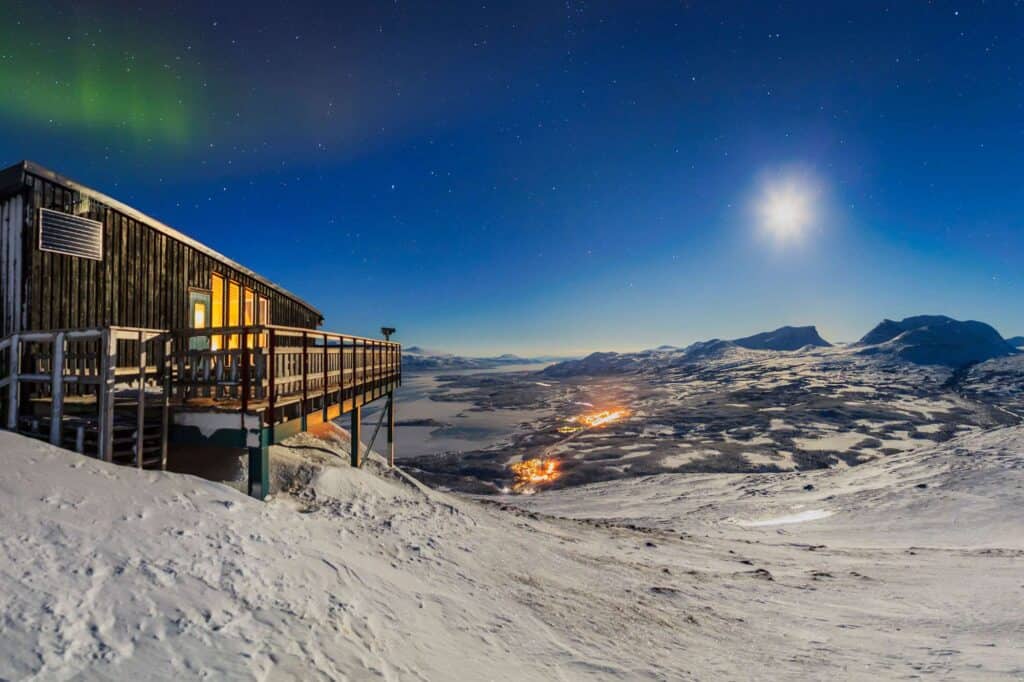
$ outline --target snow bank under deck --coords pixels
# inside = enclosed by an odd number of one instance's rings
[[[1022,430],[1005,429],[983,443],[978,435],[929,452],[934,498],[919,494],[915,454],[902,455],[888,470],[870,465],[793,477],[719,477],[691,532],[685,517],[654,518],[672,506],[693,510],[692,481],[709,481],[707,476],[639,479],[628,491],[632,512],[650,508],[649,528],[630,528],[613,520],[625,499],[601,512],[617,489],[598,486],[562,491],[586,520],[558,519],[457,498],[425,489],[371,457],[364,471],[344,466],[344,439],[301,437],[284,447],[301,465],[293,470],[293,494],[262,504],[224,486],[187,476],[116,467],[0,431],[0,511],[0,678],[225,679],[735,679],[758,675],[873,679],[936,672],[963,677],[1021,675],[1019,596],[1021,549],[980,538],[973,548],[875,547],[840,537],[846,525],[829,526],[841,548],[833,552],[831,538],[809,547],[798,533],[821,532],[821,524],[854,523],[864,504],[881,504],[892,521],[929,514],[929,500],[958,500],[938,476],[975,451],[997,453],[1001,476],[965,475],[977,496],[1020,503]],[[799,493],[843,509],[835,517],[774,528],[743,528],[726,519],[777,516]],[[1020,520],[1019,503],[1005,510],[1000,529],[1009,530]],[[518,503],[556,507],[548,493]]]

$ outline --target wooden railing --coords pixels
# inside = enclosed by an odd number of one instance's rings
[[[96,408],[95,416],[78,424],[75,449],[83,453],[86,427],[91,422],[97,435],[97,456],[108,461],[112,460],[116,400],[120,394],[135,402],[134,433],[134,452],[136,464],[141,467],[146,449],[143,445],[146,407],[161,407],[162,434],[159,455],[162,462],[166,460],[166,430],[169,392],[161,380],[165,373],[162,368],[169,355],[169,340],[165,331],[137,328],[111,327],[105,328],[20,332],[0,341],[3,372],[0,376],[0,391],[6,391],[6,413],[4,423],[9,430],[19,429],[23,386],[33,386],[26,396],[49,401],[49,441],[60,446],[64,438],[66,400],[72,397],[95,398]],[[148,394],[146,389],[162,386],[163,390]]]
[[[383,394],[384,390],[401,382],[401,345],[393,342],[315,330],[266,325],[174,331],[174,352],[172,357],[173,397],[185,403],[199,403],[206,401],[227,405],[236,403],[242,410],[265,409],[268,423],[276,421],[276,410],[286,404],[300,403],[300,413],[308,412],[313,401],[324,408],[328,405],[360,404]]]
[[[262,325],[226,328],[173,331],[119,327],[23,332],[0,340],[0,396],[5,397],[6,413],[0,415],[0,423],[13,431],[26,416],[24,401],[28,399],[49,407],[48,417],[32,417],[49,429],[49,440],[57,444],[66,439],[65,402],[71,396],[95,401],[94,416],[86,420],[98,432],[97,455],[109,461],[112,455],[115,401],[119,406],[118,429],[136,427],[135,455],[141,467],[146,409],[163,408],[163,434],[166,438],[168,406],[177,404],[222,409],[261,412],[267,426],[286,419],[284,409],[293,406],[297,417],[322,408],[324,418],[346,412],[387,393],[401,383],[401,345],[393,342],[307,329]],[[135,410],[131,425],[126,423],[126,402]],[[76,449],[83,451],[81,426]],[[161,446],[161,459],[166,457],[166,443]]]

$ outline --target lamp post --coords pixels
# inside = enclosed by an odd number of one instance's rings
[[[387,395],[387,402],[386,407],[387,413],[386,417],[388,422],[387,434],[388,452],[388,461],[390,466],[394,467],[394,458],[395,448],[394,444],[395,430],[395,416],[394,393],[391,389]],[[381,331],[386,340],[390,342],[390,338],[397,330],[392,327],[381,327]]]

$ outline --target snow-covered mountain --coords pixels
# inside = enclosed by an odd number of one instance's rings
[[[575,360],[569,360],[554,364],[543,370],[542,374],[549,377],[565,377],[581,375],[600,376],[635,371],[641,366],[640,354],[622,354],[614,352],[595,352],[581,359]]]
[[[999,335],[992,326],[976,321],[959,321],[942,315],[925,315],[906,318],[900,321],[883,320],[857,343],[865,354],[890,354],[917,364],[930,364],[957,367],[1014,354],[1017,350]]]
[[[493,357],[473,357],[461,356],[429,350],[416,346],[411,346],[403,349],[403,369],[407,371],[428,371],[474,369],[488,369],[502,366],[531,363],[537,360],[522,357],[511,354],[505,354]]]
[[[900,321],[884,320],[853,345],[865,354],[887,355],[917,364],[932,364],[956,367],[1015,354],[1018,350],[989,325],[974,321],[961,322],[945,316],[915,316]],[[830,343],[821,337],[815,326],[785,327],[733,340],[713,339],[692,344],[682,349],[668,345],[634,353],[596,352],[582,359],[561,362],[548,367],[543,373],[549,377],[562,378],[577,376],[603,376],[696,363],[709,358],[719,358],[742,351],[766,351],[789,352],[833,347]],[[1013,341],[1024,341],[1018,336]]]
[[[577,376],[601,376],[625,373],[661,366],[675,366],[692,363],[711,358],[719,358],[738,351],[754,350],[792,351],[810,347],[830,347],[831,345],[820,336],[814,326],[796,327],[787,326],[734,340],[711,339],[694,343],[684,348],[668,345],[634,353],[596,352],[582,359],[561,362],[547,368],[543,374],[553,378]]]
[[[799,327],[785,326],[773,331],[765,332],[734,340],[733,343],[744,348],[760,350],[793,351],[807,346],[822,347],[827,347],[832,345],[821,337],[814,326],[805,326]]]

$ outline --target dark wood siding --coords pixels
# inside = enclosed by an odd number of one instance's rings
[[[321,321],[318,312],[256,279],[136,219],[48,179],[25,173],[29,206],[26,215],[25,239],[31,244],[25,251],[24,275],[27,279],[28,329],[49,329],[106,326],[112,325],[164,329],[186,328],[189,324],[188,291],[190,287],[209,289],[212,273],[216,272],[253,290],[271,301],[271,318],[274,324],[315,329]],[[38,211],[39,207],[79,214],[104,223],[104,259],[97,261],[38,250]]]
[[[0,339],[21,329],[21,301],[24,281],[21,274],[24,247],[22,241],[24,230],[24,203],[22,194],[14,194],[0,201]]]

